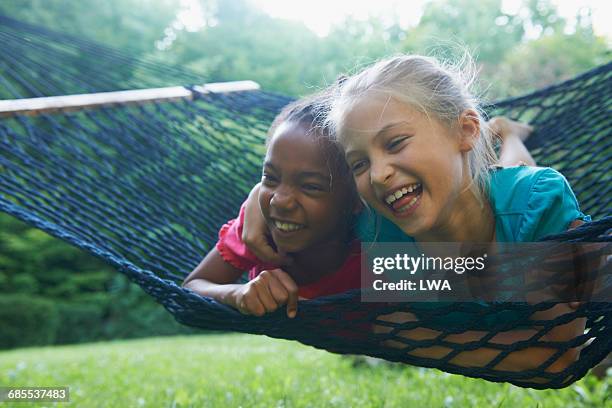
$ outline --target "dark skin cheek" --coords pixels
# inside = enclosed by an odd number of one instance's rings
[[[353,190],[339,186],[336,191],[331,192],[323,192],[316,196],[310,196],[307,194],[297,194],[293,197],[299,204],[299,211],[304,213],[304,221],[312,228],[319,230],[336,230],[340,227],[339,222],[351,212],[352,208],[344,208],[348,205],[351,205],[351,198],[354,194]],[[259,203],[263,214],[267,219],[271,211],[270,204],[273,194],[272,190],[262,184],[259,194]]]

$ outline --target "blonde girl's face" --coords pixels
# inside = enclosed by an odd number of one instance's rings
[[[467,184],[464,154],[466,148],[457,132],[414,108],[383,94],[369,94],[361,99],[345,117],[340,130],[340,140],[345,150],[347,161],[355,179],[359,193],[373,208],[396,224],[408,235],[418,237],[436,230],[442,230],[452,222],[453,205]]]

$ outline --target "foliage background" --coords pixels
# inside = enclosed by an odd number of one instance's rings
[[[202,74],[202,82],[252,79],[265,89],[300,97],[333,82],[336,77],[384,56],[399,52],[432,54],[451,59],[460,58],[466,48],[474,55],[480,72],[479,92],[486,101],[518,95],[570,77],[610,60],[610,40],[595,35],[588,9],[581,10],[573,26],[559,16],[554,6],[548,0],[526,0],[520,13],[513,15],[503,13],[500,0],[480,0],[476,8],[471,0],[436,0],[428,2],[418,25],[404,30],[393,16],[362,21],[347,19],[324,37],[319,37],[301,24],[271,17],[260,11],[246,0],[200,0],[205,24],[197,32],[186,27],[176,17],[185,10],[185,3],[179,0],[81,0],[77,2],[54,0],[18,0],[0,3],[0,14],[62,32],[87,38],[150,60],[187,67]],[[191,332],[180,326],[159,306],[155,304],[140,290],[100,261],[4,214],[0,214],[0,349],[27,345],[64,343]]]

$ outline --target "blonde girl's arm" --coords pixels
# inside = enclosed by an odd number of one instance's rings
[[[270,245],[268,237],[270,233],[266,225],[265,220],[261,212],[258,199],[260,184],[259,182],[252,189],[245,203],[245,212],[244,223],[242,233],[242,240],[249,250],[258,258],[266,263],[278,265],[287,265],[291,263],[291,258],[278,252]]]

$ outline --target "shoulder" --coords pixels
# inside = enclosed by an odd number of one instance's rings
[[[497,220],[497,225],[501,223],[508,233],[505,240],[512,241],[535,241],[545,236],[565,231],[574,220],[587,218],[581,212],[576,198],[566,178],[560,173],[554,169],[542,167],[519,166],[510,168],[499,169],[491,173],[489,197]]]
[[[533,206],[546,197],[553,198],[568,193],[575,199],[568,182],[562,174],[551,168],[523,166],[498,169],[491,172],[489,190],[490,200],[496,214],[508,212],[522,212]]]
[[[355,231],[357,236],[361,242],[414,242],[413,238],[407,235],[398,227],[390,221],[373,210],[362,210],[357,219],[355,225]]]

